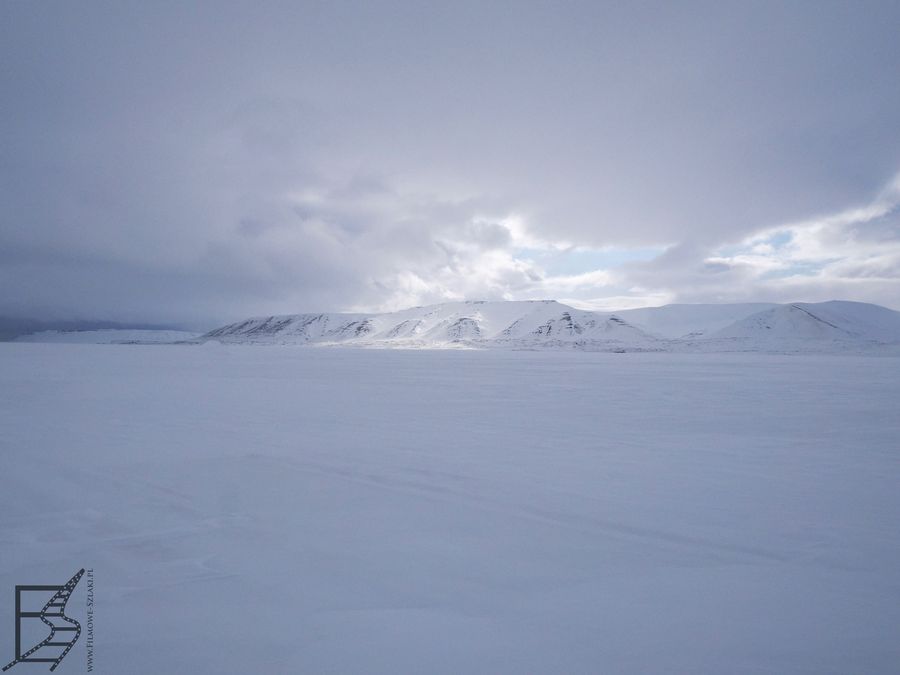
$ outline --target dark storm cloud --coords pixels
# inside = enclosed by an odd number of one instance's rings
[[[773,293],[774,283],[716,249],[750,239],[759,231],[872,204],[900,170],[900,42],[896,38],[900,9],[896,3],[480,3],[6,3],[0,4],[0,200],[0,313],[203,323],[250,313],[389,306],[462,296],[519,297],[570,293],[572,298],[653,298],[706,300]],[[660,259],[600,274],[554,278],[519,253],[532,247],[671,247]],[[858,298],[886,302],[898,287],[893,257],[877,260],[867,272],[864,255],[831,269],[828,278],[778,282],[792,291],[846,295],[841,274],[877,276]],[[898,234],[885,225],[878,235],[896,244]]]

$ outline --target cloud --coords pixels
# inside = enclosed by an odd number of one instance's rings
[[[653,6],[582,4],[460,3],[444,6],[390,1],[357,5],[270,4],[265,12],[227,1],[210,8],[154,4],[1,3],[0,10],[0,84],[4,93],[0,122],[0,314],[182,323],[203,326],[249,314],[362,308],[375,309],[461,298],[558,298],[603,307],[670,301],[842,297],[896,303],[896,183],[871,200],[867,195],[900,165],[897,6],[866,12],[849,5],[664,4]]]
[[[875,299],[896,307],[900,296],[900,174],[869,203],[816,218],[764,230],[706,258],[706,263],[740,272],[752,287],[780,295],[786,291],[824,298],[829,294],[858,299],[865,298]]]

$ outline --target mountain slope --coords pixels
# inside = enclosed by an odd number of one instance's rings
[[[768,343],[783,341],[843,342],[852,343],[892,343],[900,341],[900,313],[872,304],[841,301],[831,301],[823,303],[796,303],[778,306],[752,315],[714,333],[710,337],[714,339],[735,339]]]

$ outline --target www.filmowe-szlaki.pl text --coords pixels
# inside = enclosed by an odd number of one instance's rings
[[[94,642],[94,577],[93,568],[86,570],[86,576],[87,580],[86,587],[86,610],[87,614],[86,623],[86,668],[87,672],[93,672]]]

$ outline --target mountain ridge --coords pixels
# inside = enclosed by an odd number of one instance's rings
[[[553,300],[528,301],[463,301],[442,303],[383,313],[320,313],[260,316],[228,324],[200,336],[199,341],[217,340],[225,343],[338,344],[374,347],[437,348],[447,347],[570,348],[600,351],[655,351],[802,350],[805,345],[816,351],[833,347],[835,351],[900,344],[900,313],[877,305],[844,301],[817,303],[747,303],[724,305],[674,305],[609,312],[580,310]]]

